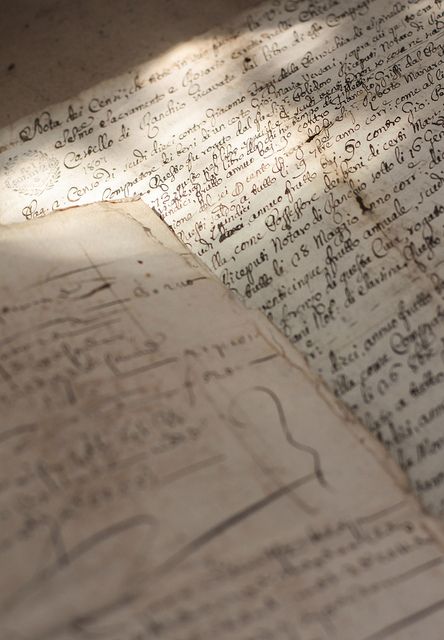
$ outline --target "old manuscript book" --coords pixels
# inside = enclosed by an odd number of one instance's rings
[[[233,23],[185,43],[157,59],[0,131],[2,297],[0,319],[1,447],[1,635],[9,640],[100,638],[114,640],[235,638],[241,640],[373,640],[385,638],[441,638],[444,602],[441,535],[444,510],[444,4],[439,0],[269,0]]]
[[[258,311],[249,311],[181,245],[153,212],[140,202],[98,204],[64,212],[24,225],[13,225],[0,231],[1,290],[0,397],[2,416],[0,439],[0,638],[7,640],[149,640],[233,639],[312,640],[441,639],[444,620],[444,550],[441,525],[421,513],[401,473],[388,454],[321,383],[290,343]]]
[[[404,0],[392,3],[381,0],[270,0],[232,24],[185,43],[163,56],[66,102],[44,110],[0,132],[2,190],[1,223],[20,222],[72,205],[140,196],[155,210],[193,253],[200,257],[228,288],[240,295],[251,308],[262,310],[280,331],[304,354],[311,368],[383,444],[407,474],[412,487],[429,513],[444,514],[444,320],[443,187],[444,183],[443,44],[444,7],[441,0]]]

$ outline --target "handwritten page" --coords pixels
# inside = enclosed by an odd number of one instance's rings
[[[381,456],[381,451],[310,373],[302,358],[259,313],[248,311],[187,253],[151,211],[140,202],[121,205],[103,204],[60,213],[24,227],[15,225],[0,231],[2,282],[1,296],[0,391],[2,426],[0,433],[0,636],[8,640],[103,638],[109,640],[211,638],[327,639],[442,638],[444,555],[433,524],[422,516],[404,490],[401,478]]]
[[[23,221],[69,205],[141,195],[166,221],[180,239],[220,277],[223,283],[268,317],[305,355],[313,369],[383,443],[406,472],[428,511],[444,514],[443,361],[444,353],[443,206],[442,189],[444,184],[443,47],[444,6],[440,0],[413,0],[388,3],[383,0],[270,0],[234,24],[187,43],[136,71],[18,123],[0,134],[3,185],[2,222]]]

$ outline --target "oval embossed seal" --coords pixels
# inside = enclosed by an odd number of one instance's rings
[[[56,184],[60,177],[60,169],[58,159],[38,150],[31,150],[20,156],[15,156],[9,160],[5,167],[7,179],[6,184],[7,187],[21,194],[31,196],[37,196],[50,189]]]

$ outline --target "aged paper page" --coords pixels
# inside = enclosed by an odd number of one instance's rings
[[[294,640],[440,639],[444,620],[444,554],[429,525],[371,451],[360,427],[340,412],[334,399],[313,381],[304,362],[259,313],[249,312],[167,235],[159,220],[139,202],[122,205],[95,205],[0,231],[2,286],[0,369],[2,428],[0,434],[0,630],[4,640],[68,640],[98,638],[121,640],[215,638]]]
[[[183,242],[251,306],[264,311],[276,326],[301,350],[337,396],[350,407],[396,458],[429,511],[444,513],[443,362],[444,342],[442,298],[444,294],[442,236],[444,206],[442,197],[444,140],[442,43],[444,8],[440,1],[423,0],[388,3],[383,0],[271,0],[233,25],[186,44],[135,72],[19,123],[1,134],[4,199],[1,221],[6,222],[29,219],[71,204],[141,195],[167,222]]]

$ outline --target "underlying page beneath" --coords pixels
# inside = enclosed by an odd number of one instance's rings
[[[70,204],[140,195],[154,207],[189,248],[206,262],[228,287],[242,295],[252,307],[262,310],[306,356],[314,369],[392,453],[407,474],[428,510],[444,513],[443,364],[443,255],[442,246],[444,173],[443,64],[442,42],[444,11],[441,1],[413,0],[389,4],[383,0],[270,0],[235,24],[188,43],[135,72],[26,120],[1,133],[4,198],[1,221],[25,220]]]
[[[108,640],[218,638],[292,640],[373,640],[387,638],[440,640],[444,621],[444,554],[429,521],[421,515],[397,479],[387,473],[367,437],[311,376],[304,361],[259,313],[248,311],[167,234],[153,212],[147,214],[142,203],[95,205],[0,231],[1,296],[0,395],[2,426],[0,433],[0,636],[8,640],[66,640],[96,638]]]

